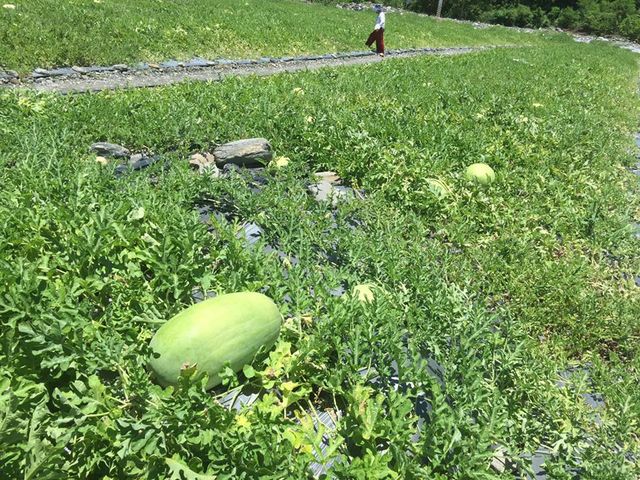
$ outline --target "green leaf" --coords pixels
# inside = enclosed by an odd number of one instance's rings
[[[201,474],[193,471],[188,466],[178,455],[175,455],[171,458],[165,458],[165,461],[170,470],[171,474],[168,480],[215,480],[216,476]]]
[[[142,219],[145,215],[145,211],[144,207],[140,207],[133,209],[129,214],[127,218],[128,221],[133,221]]]

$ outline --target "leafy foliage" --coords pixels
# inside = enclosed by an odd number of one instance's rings
[[[593,33],[600,35],[622,35],[634,41],[640,40],[640,30],[637,19],[639,12],[637,3],[633,0],[563,0],[559,1],[539,0],[466,0],[462,1],[444,1],[443,15],[454,18],[474,20],[511,26],[539,28],[555,25],[562,28]],[[402,6],[435,15],[438,0],[406,0]],[[383,3],[398,6],[399,1],[391,0]]]
[[[218,84],[186,84],[152,90],[114,92],[68,97],[9,90],[0,98],[0,196],[0,478],[240,478],[308,478],[310,464],[329,466],[330,478],[500,478],[490,466],[497,450],[525,469],[527,455],[546,445],[549,467],[559,479],[580,468],[584,478],[634,478],[637,474],[639,397],[638,288],[624,279],[639,272],[638,242],[627,225],[638,216],[638,180],[623,168],[633,163],[632,133],[637,127],[636,62],[632,54],[602,45],[579,45],[561,38],[544,47],[498,50],[454,58],[421,58],[346,69],[228,80]],[[176,388],[154,386],[146,369],[151,336],[162,322],[193,302],[193,290],[223,292],[263,289],[280,307],[286,320],[278,346],[238,374],[224,372],[225,384],[211,395],[198,371],[187,371]],[[266,170],[269,183],[255,194],[250,176],[241,172],[221,181],[189,171],[185,157],[214,143],[262,135],[291,160],[287,168]],[[116,141],[135,151],[151,148],[165,161],[118,178],[86,151],[88,144],[101,140]],[[332,205],[315,202],[306,191],[310,171],[332,169],[367,193],[364,200]],[[495,168],[497,180],[486,188],[465,182],[464,167],[479,160]],[[223,407],[220,398],[240,391],[258,394],[257,403],[238,412]],[[264,237],[251,249],[238,235],[240,221],[252,221],[264,228]],[[375,285],[373,300],[361,303],[357,295],[332,296],[336,286]],[[194,207],[205,202],[227,216],[202,224]],[[607,401],[601,410],[588,408],[582,394],[600,392]],[[440,178],[451,187],[451,196],[434,195],[428,178]],[[339,415],[336,428],[319,425],[316,415],[325,410]],[[574,364],[588,365],[589,373],[560,377],[559,372]],[[298,263],[262,250],[265,243],[275,244]],[[442,377],[429,370],[429,359],[442,366]]]

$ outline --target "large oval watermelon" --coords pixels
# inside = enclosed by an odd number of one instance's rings
[[[259,293],[251,292],[241,292],[219,296],[194,305],[181,312],[160,327],[151,341],[150,345],[156,355],[150,362],[150,367],[160,384],[164,386],[176,384],[182,368],[195,366],[197,370],[206,372],[209,377],[207,388],[216,387],[220,382],[219,374],[227,360],[235,372],[251,362],[260,348],[269,349],[273,346],[279,334],[282,317],[277,307],[271,299]]]

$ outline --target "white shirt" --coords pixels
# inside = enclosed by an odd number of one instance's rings
[[[380,12],[377,17],[376,22],[374,29],[375,30],[384,29],[385,27],[385,14],[384,12]]]

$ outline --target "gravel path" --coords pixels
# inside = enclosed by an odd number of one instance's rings
[[[205,66],[152,66],[130,67],[93,73],[73,72],[69,74],[46,76],[39,78],[34,76],[0,86],[0,88],[28,88],[38,91],[66,93],[77,93],[128,88],[151,87],[169,85],[186,81],[219,81],[230,76],[256,75],[263,76],[286,72],[294,72],[302,70],[316,70],[320,68],[367,64],[383,61],[380,57],[369,51],[297,57],[288,57],[254,60],[220,60]],[[396,58],[407,58],[426,55],[437,55],[441,56],[465,54],[499,47],[453,47],[451,48],[426,48],[389,51],[384,61]]]

